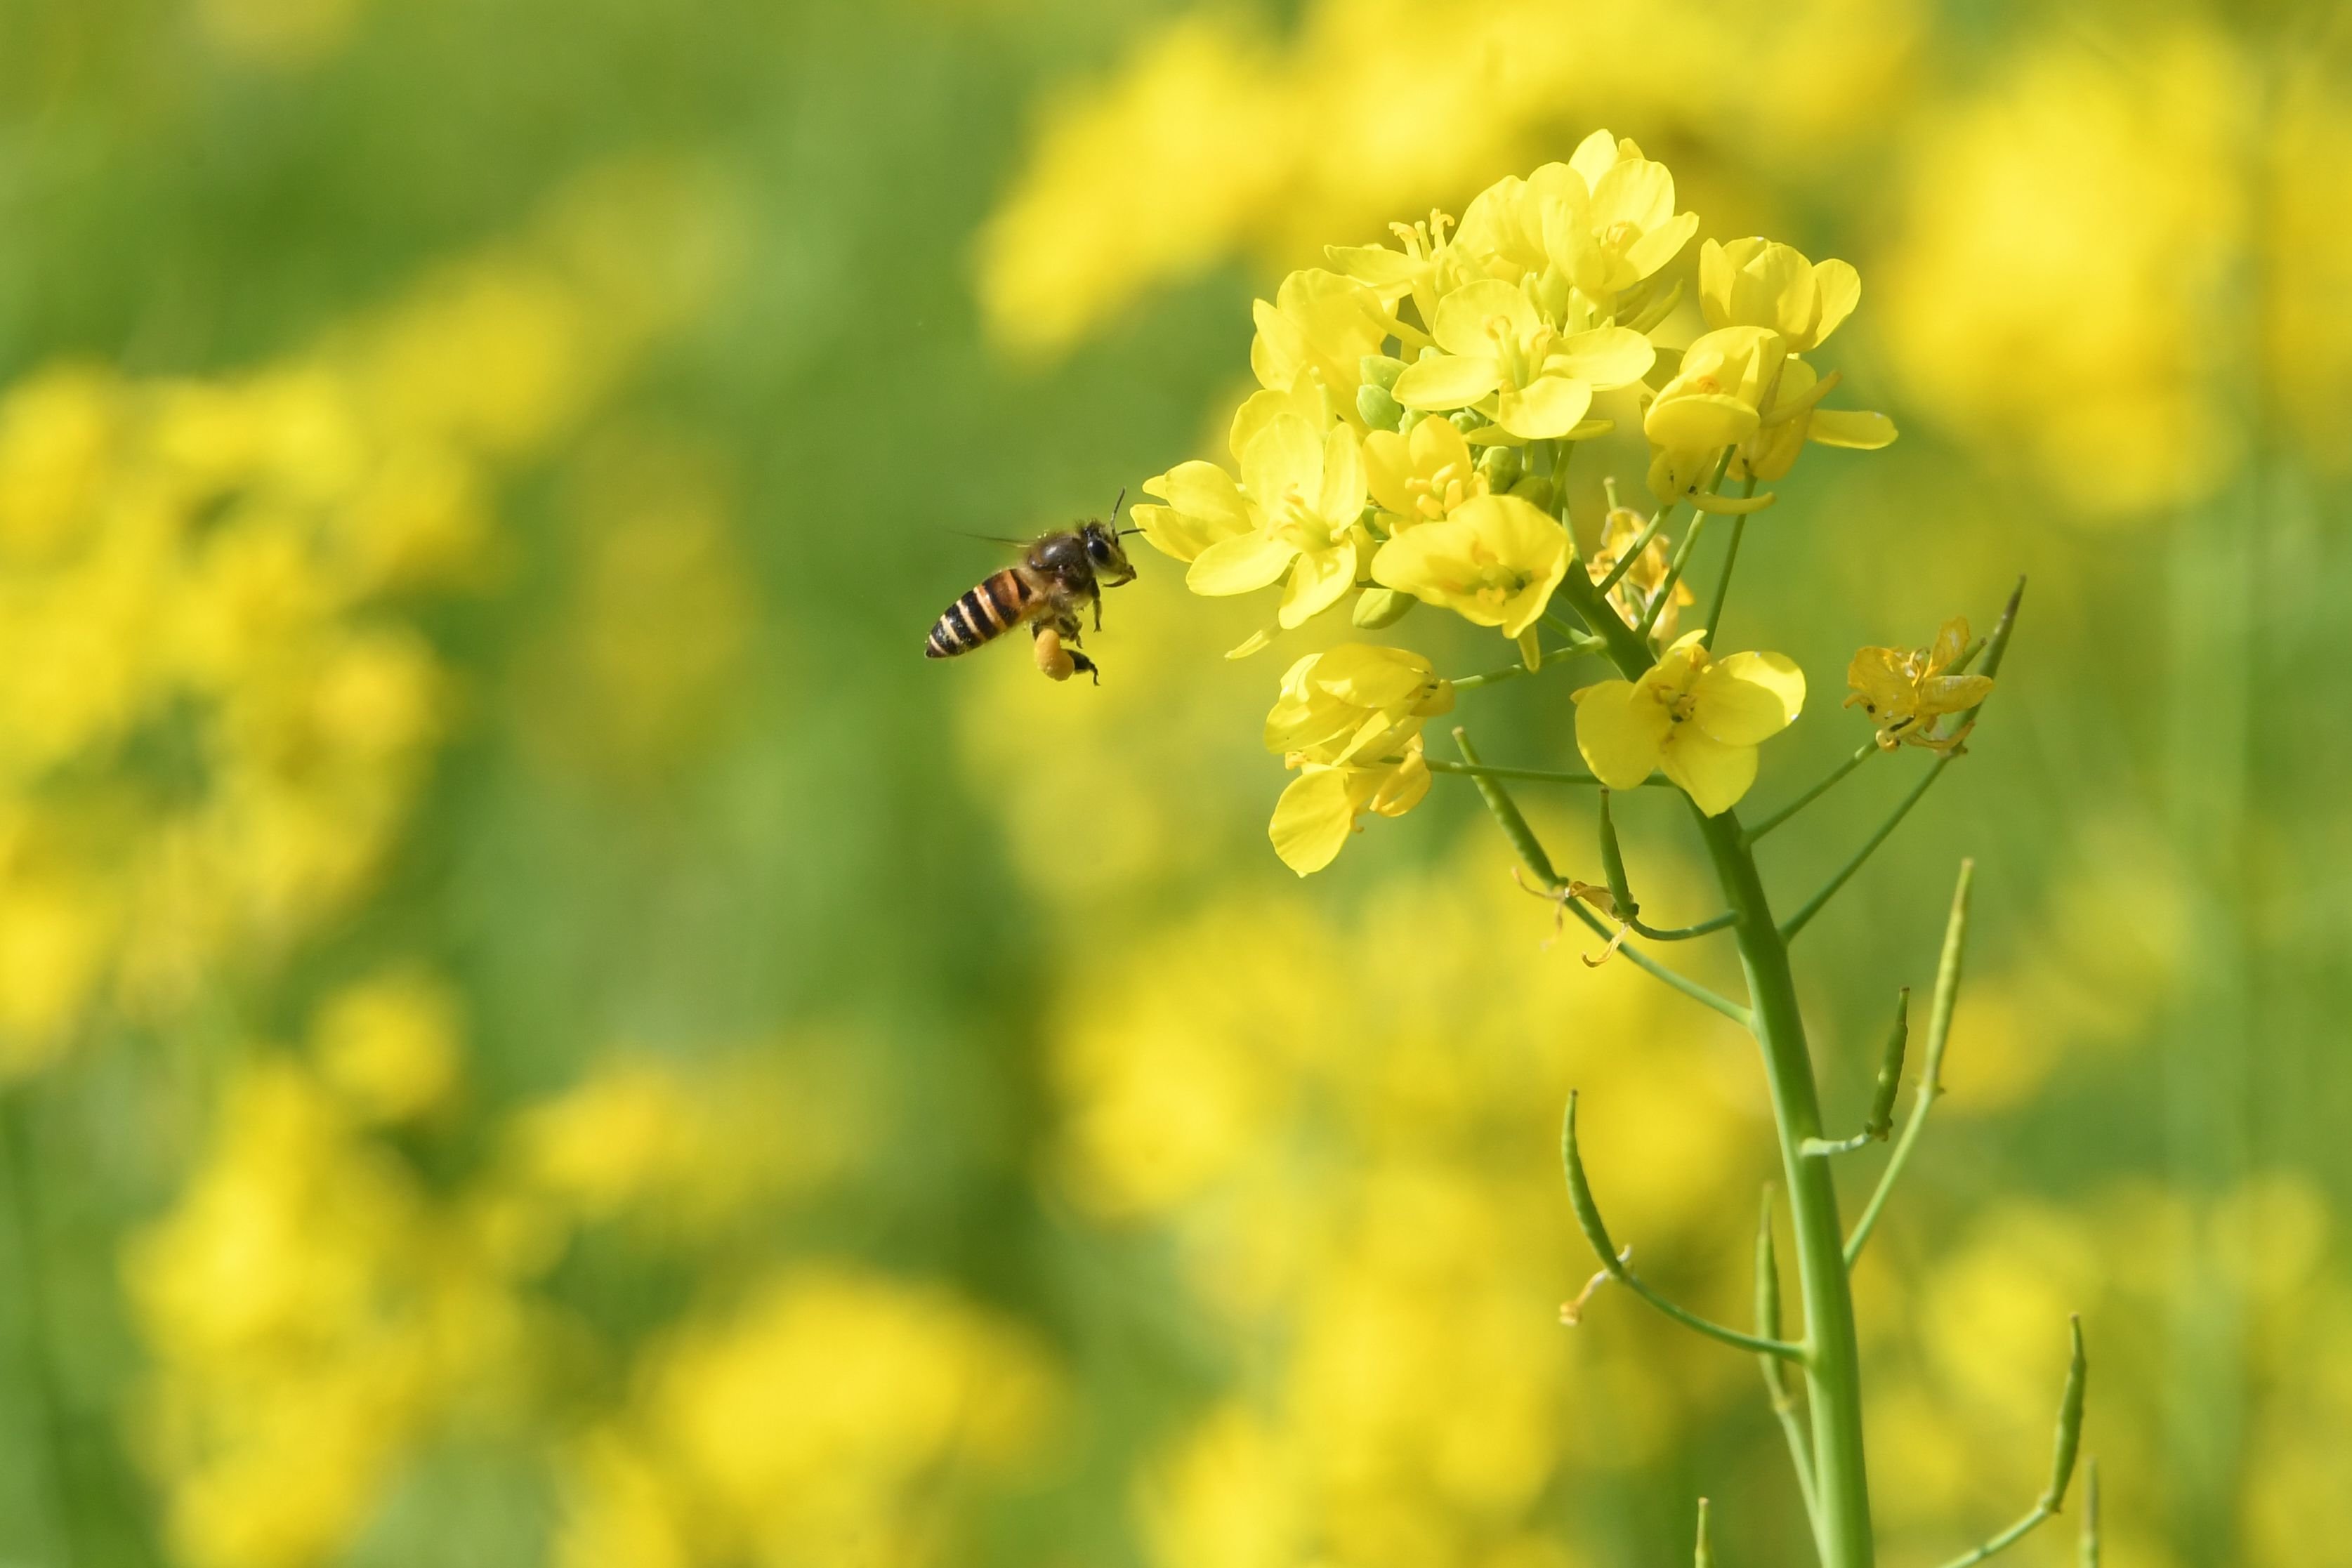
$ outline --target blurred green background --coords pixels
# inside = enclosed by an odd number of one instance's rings
[[[1978,858],[1978,933],[1939,1113],[1861,1276],[1875,1497],[1890,1561],[1937,1560],[2021,1511],[2040,1484],[2070,1309],[2084,1313],[2115,1563],[2352,1563],[2347,995],[2352,418],[2352,24],[2326,5],[1558,3],[631,5],[614,0],[14,0],[0,10],[0,1562],[30,1564],[963,1564],[1536,1568],[1672,1560],[1705,1493],[1724,1563],[1800,1562],[1805,1535],[1753,1367],[1602,1296],[1574,1332],[1555,1319],[1591,1268],[1558,1188],[1557,1109],[1578,1084],[1612,1221],[1684,1300],[1744,1319],[1749,1230],[1773,1146],[1751,1046],[1627,967],[1578,965],[1459,782],[1302,885],[1263,838],[1282,771],[1258,743],[1283,654],[1226,663],[1253,610],[1190,597],[1160,557],[1108,605],[1101,687],[1048,685],[1013,651],[940,667],[916,653],[932,615],[1000,559],[974,538],[1063,524],[1216,440],[1246,370],[1250,300],[1280,276],[1612,129],[1672,165],[1706,236],[1766,233],[1860,267],[1865,293],[1834,361],[1906,433],[1885,454],[1813,453],[1747,537],[1734,641],[1796,655],[1816,700],[1766,758],[1759,802],[1787,799],[1864,738],[1836,678],[1860,643],[1915,644],[2031,577],[2022,625],[1971,751],[1800,948],[1832,1121],[1859,1114],[1889,989],[1926,984],[1957,859]],[[1906,787],[1916,756],[1879,761],[1774,840],[1765,870],[1799,897]],[[1465,703],[1491,758],[1542,767],[1572,755],[1564,683],[1532,681]],[[1706,912],[1676,819],[1628,822],[1647,899]],[[1452,674],[1499,663],[1495,643],[1406,626]],[[1582,800],[1528,800],[1559,844],[1588,843]]]

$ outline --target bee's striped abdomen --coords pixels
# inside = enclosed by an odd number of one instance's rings
[[[926,656],[936,658],[952,657],[970,652],[1020,623],[1037,591],[1017,570],[1006,568],[961,595],[935,623],[927,640]]]

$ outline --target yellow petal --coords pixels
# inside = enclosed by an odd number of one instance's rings
[[[1711,238],[1702,244],[1699,265],[1700,294],[1703,316],[1711,330],[1733,325],[1730,308],[1736,266],[1724,246]]]
[[[1224,657],[1230,661],[1250,657],[1272,644],[1276,634],[1274,630],[1262,628],[1254,632],[1244,642],[1226,653]]]
[[[1626,249],[1625,257],[1639,277],[1648,277],[1675,259],[1686,245],[1699,224],[1696,212],[1685,212],[1649,230]]]
[[[1605,327],[1570,335],[1547,363],[1548,370],[1589,382],[1594,389],[1606,390],[1629,385],[1648,374],[1656,355],[1647,338],[1624,327]]]
[[[1751,787],[1757,773],[1758,759],[1755,747],[1722,744],[1690,724],[1680,727],[1664,750],[1661,764],[1668,778],[1684,789],[1706,816],[1717,815],[1736,803]]]
[[[1517,640],[1524,667],[1531,672],[1539,670],[1541,664],[1540,634],[1538,629],[1532,626],[1517,634]]]
[[[1565,376],[1545,375],[1519,391],[1503,392],[1496,410],[1496,423],[1513,434],[1535,441],[1563,435],[1577,425],[1590,405],[1593,390],[1587,382]]]
[[[1194,592],[1207,596],[1223,596],[1250,592],[1267,586],[1278,580],[1298,552],[1297,548],[1268,533],[1255,533],[1222,540],[1207,548],[1193,562],[1186,576],[1187,586]]]
[[[1814,282],[1820,299],[1820,318],[1805,348],[1815,346],[1829,337],[1858,305],[1861,289],[1858,271],[1843,260],[1829,259],[1817,264],[1813,270]]]
[[[1965,617],[1955,617],[1947,621],[1940,628],[1928,652],[1927,667],[1934,670],[1943,670],[1954,664],[1965,650],[1969,639],[1969,628]]]
[[[1661,765],[1662,748],[1672,722],[1665,707],[1625,680],[1610,680],[1574,692],[1578,750],[1594,774],[1612,789],[1635,789]]]
[[[1870,411],[1815,410],[1806,433],[1811,440],[1828,446],[1849,449],[1875,450],[1890,445],[1897,437],[1896,428],[1886,415]]]
[[[1480,278],[1449,293],[1441,303],[1431,332],[1439,346],[1453,355],[1484,356],[1494,351],[1488,324],[1500,317],[1513,339],[1523,340],[1533,336],[1542,324],[1536,308],[1518,287],[1496,278]]]
[[[1591,222],[1594,229],[1604,232],[1622,221],[1643,231],[1667,224],[1674,216],[1674,183],[1670,172],[1663,164],[1645,160],[1624,160],[1614,163],[1591,184]]]
[[[1911,684],[1903,668],[1903,656],[1898,650],[1883,647],[1865,647],[1858,651],[1849,665],[1848,684],[1873,713],[1905,712],[1912,702]]]
[[[1619,160],[1619,141],[1609,131],[1603,129],[1595,131],[1580,142],[1570,158],[1570,166],[1583,177],[1589,186],[1597,183]]]
[[[1357,549],[1351,537],[1332,549],[1297,554],[1278,612],[1279,624],[1292,630],[1339,601],[1356,581]]]
[[[1723,394],[1685,393],[1669,397],[1663,394],[1653,403],[1644,420],[1644,433],[1658,447],[1675,452],[1704,452],[1748,439],[1759,429],[1759,418],[1755,409],[1735,397]]]
[[[1402,817],[1426,796],[1430,786],[1430,775],[1419,737],[1415,737],[1411,748],[1402,761],[1381,770],[1375,777],[1375,787],[1362,803],[1365,808],[1385,817]]]
[[[1325,246],[1326,256],[1342,273],[1376,288],[1401,290],[1409,285],[1417,272],[1429,264],[1383,246]]]
[[[1692,687],[1695,704],[1693,723],[1710,737],[1730,747],[1751,747],[1785,728],[1801,710],[1807,687],[1801,670],[1789,658],[1778,653],[1739,653],[1714,664],[1697,677]]]
[[[1304,497],[1312,497],[1320,487],[1323,448],[1318,431],[1307,421],[1290,413],[1280,413],[1270,418],[1240,455],[1244,484],[1252,498],[1263,507],[1277,507],[1287,493],[1295,490]]]
[[[1326,432],[1321,458],[1321,486],[1315,497],[1317,514],[1337,527],[1351,526],[1364,508],[1368,496],[1367,479],[1358,443],[1352,428],[1342,423]]]
[[[1331,768],[1308,771],[1287,785],[1278,800],[1269,826],[1269,837],[1278,856],[1302,877],[1328,866],[1343,847],[1352,829],[1354,818],[1345,770]]]
[[[1977,706],[1987,699],[1994,688],[1993,678],[1974,674],[1958,676],[1933,676],[1920,683],[1920,708],[1923,713],[1937,714],[1958,712]]]
[[[1417,497],[1406,487],[1405,482],[1419,470],[1407,438],[1393,432],[1375,430],[1367,435],[1361,450],[1368,490],[1382,507],[1403,517],[1418,518]],[[1416,430],[1436,427],[1452,429],[1450,422],[1440,419],[1423,420]]]
[[[1401,373],[1391,393],[1403,407],[1430,411],[1447,411],[1471,405],[1495,391],[1499,382],[1500,366],[1491,355],[1440,356],[1418,361]]]

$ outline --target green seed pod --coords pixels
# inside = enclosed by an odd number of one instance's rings
[[[2078,1314],[2070,1321],[2071,1351],[2068,1373],[2062,1398],[2050,1482],[2041,1500],[2053,1513],[2063,1507],[2079,1449],[2086,1386],[2086,1360]]]
[[[1611,806],[1611,791],[1604,787],[1599,790],[1599,844],[1605,882],[1615,903],[1620,919],[1631,922],[1638,912],[1638,905],[1632,897],[1620,844],[1613,822]]]
[[[1881,1070],[1876,1080],[1872,1105],[1863,1131],[1873,1140],[1884,1140],[1891,1134],[1893,1111],[1898,1092],[1907,1046],[1909,987],[1900,988],[1895,1019],[1885,1048]]]
[[[1562,1144],[1563,1163],[1571,1207],[1582,1231],[1599,1257],[1604,1270],[1613,1277],[1622,1278],[1623,1266],[1609,1236],[1591,1195],[1579,1153],[1575,1127],[1577,1095],[1573,1090],[1570,1095],[1563,1124]]]
[[[1384,391],[1391,391],[1397,379],[1406,368],[1405,361],[1382,354],[1367,354],[1360,361],[1360,377],[1364,385],[1376,386]]]
[[[1524,471],[1522,457],[1518,448],[1497,444],[1486,448],[1478,459],[1478,469],[1486,477],[1491,490],[1507,493],[1519,482]]]
[[[1362,630],[1380,630],[1393,624],[1412,610],[1419,601],[1412,596],[1395,590],[1375,587],[1365,590],[1359,597],[1351,613],[1352,623]]]

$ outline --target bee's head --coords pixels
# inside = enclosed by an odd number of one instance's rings
[[[1127,549],[1119,541],[1119,502],[1127,500],[1127,490],[1119,491],[1119,500],[1110,502],[1110,522],[1091,522],[1076,533],[1087,541],[1087,558],[1094,566],[1094,576],[1107,585],[1135,582],[1136,570],[1127,558]],[[1129,535],[1137,529],[1123,529]]]

